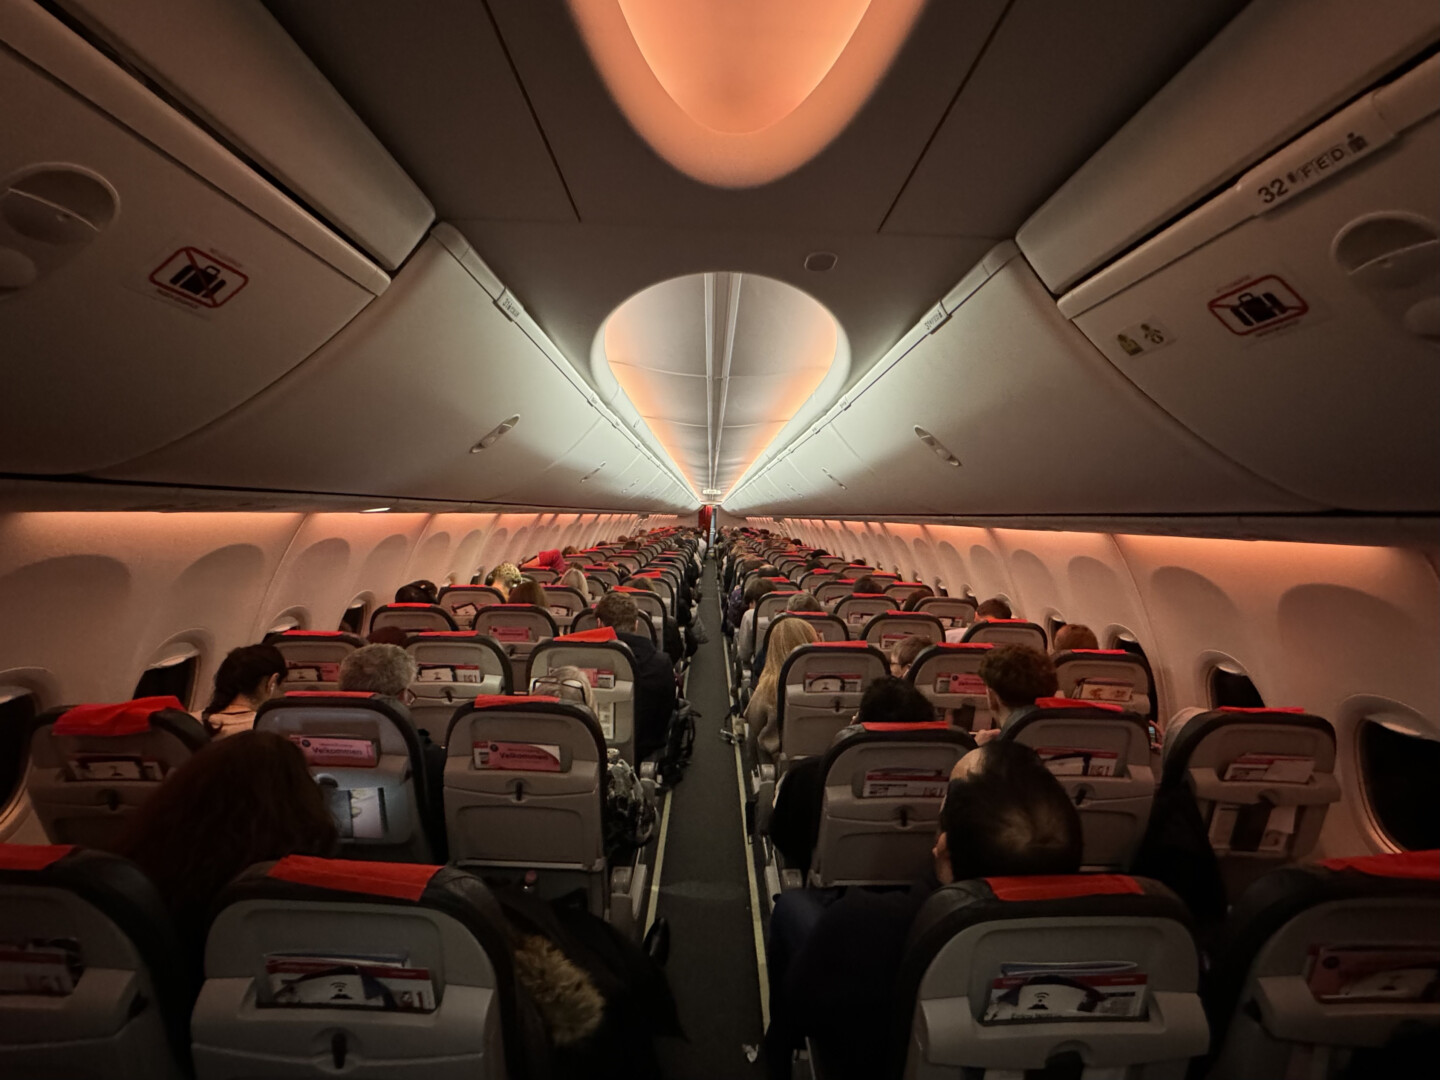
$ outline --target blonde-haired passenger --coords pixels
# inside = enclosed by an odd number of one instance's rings
[[[514,563],[506,562],[498,565],[487,576],[485,583],[498,589],[507,600],[511,591],[523,581],[523,576]]]
[[[778,689],[781,670],[790,653],[800,646],[814,643],[817,639],[816,632],[807,620],[797,618],[779,618],[770,627],[765,665],[745,713],[745,718],[750,726],[752,749],[760,762],[772,763],[780,748],[780,734],[778,726]]]

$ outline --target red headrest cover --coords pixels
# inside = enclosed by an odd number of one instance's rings
[[[75,849],[75,845],[54,845],[0,844],[0,870],[40,871],[63,858]]]
[[[541,695],[479,695],[474,699],[473,706],[477,709],[481,709],[507,705],[543,703],[547,704],[560,702],[558,697]]]
[[[443,867],[434,865],[328,859],[309,856],[291,855],[283,858],[271,867],[266,876],[274,879],[340,891],[415,901],[419,900],[430,880]]]
[[[1093,708],[1111,712],[1122,713],[1126,711],[1123,707],[1117,704],[1076,699],[1053,697],[1035,699],[1035,705],[1040,708],[1051,709],[1086,708]]]
[[[150,730],[150,714],[163,709],[184,710],[183,704],[175,696],[154,696],[113,704],[90,704],[75,706],[60,716],[53,725],[52,733],[61,736],[116,736],[140,733]]]
[[[1337,858],[1323,860],[1317,864],[1327,870],[1338,871],[1351,870],[1373,876],[1419,880],[1440,881],[1440,851],[1430,850],[1399,853]]]
[[[1000,877],[985,879],[997,899],[1008,901],[1031,901],[1072,898],[1094,895],[1130,894],[1143,895],[1143,889],[1132,876],[1116,874],[1080,874],[1074,875]]]
[[[618,639],[617,631],[611,626],[603,626],[559,636],[554,641],[587,642],[599,642],[614,641]]]

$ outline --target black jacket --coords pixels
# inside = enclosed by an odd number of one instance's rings
[[[664,747],[670,720],[676,709],[677,699],[673,667],[665,654],[657,650],[648,638],[630,633],[617,632],[619,639],[629,647],[634,657],[635,673],[634,717],[637,760],[634,765]]]

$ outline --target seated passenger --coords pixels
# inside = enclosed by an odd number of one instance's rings
[[[1079,649],[1099,650],[1098,640],[1094,632],[1087,626],[1083,624],[1065,623],[1054,633],[1054,647],[1052,655],[1064,651]]]
[[[494,568],[486,578],[484,584],[496,588],[507,600],[511,589],[520,584],[524,577],[513,563],[505,562]]]
[[[561,575],[558,581],[559,585],[576,590],[588,601],[590,595],[588,583],[581,567],[572,563],[569,568]]]
[[[823,613],[825,609],[823,604],[811,593],[806,591],[801,591],[787,601],[786,612],[812,612]]]
[[[994,723],[992,728],[974,733],[977,743],[984,744],[997,737],[1014,710],[1033,705],[1038,698],[1051,697],[1057,693],[1058,681],[1054,666],[1048,657],[1027,645],[996,646],[985,653],[977,671],[986,685],[988,704]]]
[[[852,595],[869,594],[879,594],[884,592],[880,580],[868,574],[866,574],[855,580]]]
[[[550,570],[558,575],[564,572],[568,564],[561,550],[557,548],[538,552],[533,561],[540,568]]]
[[[770,925],[769,958],[771,1025],[765,1037],[769,1077],[790,1077],[791,1052],[810,1036],[833,1067],[826,1080],[864,1080],[883,1075],[890,1034],[891,996],[911,924],[928,895],[940,884],[983,877],[1074,874],[1079,870],[1082,846],[1080,817],[1062,787],[1031,748],[1007,740],[971,751],[955,766],[941,812],[941,825],[934,850],[934,878],[904,891],[875,892],[863,889],[786,891],[777,902]]]
[[[663,649],[673,665],[679,665],[687,654],[686,646],[683,640],[678,622],[666,611],[663,618],[662,637]],[[643,577],[633,577],[631,587],[658,595],[651,580]],[[692,654],[694,649],[689,650]]]
[[[977,606],[976,621],[995,619],[1009,619],[1013,617],[1011,606],[1003,599],[997,597],[986,600]]]
[[[395,603],[414,603],[433,604],[437,603],[438,590],[434,583],[421,579],[401,586],[395,593]]]
[[[513,604],[528,604],[548,610],[548,601],[542,585],[532,579],[526,578],[519,583],[513,586],[508,593],[507,602]]]
[[[116,850],[139,865],[164,896],[198,975],[211,905],[220,890],[249,865],[294,854],[332,856],[338,843],[336,827],[321,790],[309,774],[303,753],[292,740],[270,732],[245,731],[207,746],[170,774],[132,817]]]
[[[395,644],[381,643],[366,645],[350,653],[342,660],[339,670],[338,689],[347,692],[366,692],[381,695],[403,705],[409,705],[409,686],[419,672],[417,662],[405,649]]]
[[[933,645],[934,641],[930,638],[922,635],[910,635],[898,642],[893,649],[889,657],[891,675],[897,678],[904,678],[910,667],[923,650]]]
[[[673,669],[665,655],[656,649],[648,637],[634,633],[639,613],[634,601],[623,592],[611,591],[595,605],[597,623],[614,628],[618,638],[629,647],[634,659],[635,690],[634,711],[636,757],[642,760],[664,748],[669,724],[676,708],[677,696]]]
[[[749,725],[752,754],[762,763],[771,763],[779,752],[780,736],[777,720],[777,703],[780,674],[785,661],[796,648],[816,642],[816,631],[803,619],[778,620],[770,630],[767,654],[756,688],[747,706],[744,716]]]
[[[910,592],[906,597],[902,606],[903,611],[917,611],[922,601],[934,595],[934,590],[926,586],[922,586]]]
[[[403,648],[408,644],[409,638],[408,632],[396,626],[382,626],[370,631],[366,638],[367,643],[374,645],[380,644],[393,645]]]
[[[258,644],[235,648],[228,653],[216,672],[211,700],[199,714],[199,718],[213,739],[221,739],[251,728],[257,711],[261,704],[279,694],[288,670],[284,657],[274,645]]]
[[[748,666],[752,659],[755,647],[755,627],[757,608],[760,598],[778,590],[776,584],[762,576],[756,576],[745,586],[743,595],[744,607],[736,635],[736,648],[742,664]]]

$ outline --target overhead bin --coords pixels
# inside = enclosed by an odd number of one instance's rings
[[[663,505],[647,504],[617,483],[641,448],[603,413],[576,374],[541,348],[531,335],[553,349],[518,307],[510,296],[468,247],[463,261],[453,253],[454,231],[443,225],[412,256],[386,293],[301,366],[235,411],[195,434],[146,457],[106,471],[111,478],[234,487],[593,508],[688,509],[694,501],[668,495]],[[612,463],[582,484],[578,480],[603,462]],[[663,481],[673,482],[663,467],[653,469]]]
[[[173,0],[59,0],[58,5],[157,83],[230,144],[239,149],[386,269],[394,270],[424,238],[436,215],[428,199],[259,0],[204,4],[178,4]]]
[[[1062,297],[1058,305],[1133,384],[1200,437],[1257,474],[1323,504],[1354,510],[1433,512],[1440,508],[1440,228],[1440,57],[1433,56],[1307,132],[1186,217]]]
[[[1254,0],[1019,229],[1017,243],[1050,291],[1058,294],[1168,223],[1276,149],[1440,39],[1440,4],[1427,0]]]
[[[747,482],[724,506],[735,513],[807,512],[867,516],[885,515],[1212,513],[1313,510],[1316,506],[1252,475],[1198,439],[1135,390],[1056,309],[1054,301],[1012,243],[997,247],[947,305],[948,316],[895,362],[879,366],[826,415],[816,432],[780,454],[777,467],[761,475],[778,477],[785,490],[765,500],[762,487]],[[799,494],[791,494],[781,467],[789,464],[800,477]]]
[[[4,101],[5,129],[0,144],[0,340],[7,422],[0,426],[0,472],[53,474],[88,472],[142,455],[205,425],[277,380],[331,337],[390,283],[384,273],[39,6],[0,2],[0,101]]]

